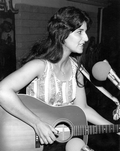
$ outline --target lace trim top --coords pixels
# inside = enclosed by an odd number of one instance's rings
[[[75,76],[76,72],[76,64],[75,62],[71,57],[70,60],[72,68],[72,75],[68,81],[62,81],[57,78],[53,70],[53,64],[47,61],[46,62],[46,66],[44,72],[40,78],[37,78],[32,81],[28,86],[26,89],[26,94],[30,95],[31,96],[39,99],[45,102],[50,105],[56,106],[60,106],[69,104],[73,104],[74,100],[76,96],[76,80]]]

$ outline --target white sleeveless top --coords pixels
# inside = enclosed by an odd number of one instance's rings
[[[62,81],[57,78],[53,70],[53,64],[47,61],[46,62],[46,66],[44,71],[41,77],[39,78],[34,79],[28,86],[26,89],[26,94],[30,95],[31,96],[41,100],[45,102],[50,105],[56,106],[60,106],[64,105],[73,104],[74,100],[76,96],[76,85],[77,87],[76,80],[76,76],[75,78],[76,72],[76,64],[75,62],[71,57],[70,60],[72,68],[72,75],[68,81]],[[66,95],[67,93],[67,97]]]

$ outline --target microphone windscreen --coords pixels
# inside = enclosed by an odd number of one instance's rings
[[[98,62],[94,65],[92,69],[92,73],[94,78],[100,81],[105,81],[107,78],[109,72],[111,68],[111,67],[108,62],[104,61],[99,61],[101,62]]]

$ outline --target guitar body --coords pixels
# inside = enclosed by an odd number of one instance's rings
[[[59,142],[66,142],[70,140],[73,136],[73,127],[79,125],[87,125],[87,123],[86,118],[84,113],[79,107],[75,106],[70,106],[56,107],[50,106],[39,100],[30,96],[22,94],[19,94],[18,96],[25,105],[26,106],[33,112],[37,115],[44,121],[48,123],[60,131],[60,135],[57,140]],[[34,129],[22,121],[6,112],[1,106],[0,109],[0,150],[3,151],[13,151],[35,148],[36,142],[36,137]],[[87,135],[84,135],[82,139],[87,143]],[[63,135],[62,128],[65,127],[63,131],[66,131]]]

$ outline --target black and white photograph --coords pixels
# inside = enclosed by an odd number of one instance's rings
[[[0,151],[120,151],[120,1],[118,0],[0,0]]]

